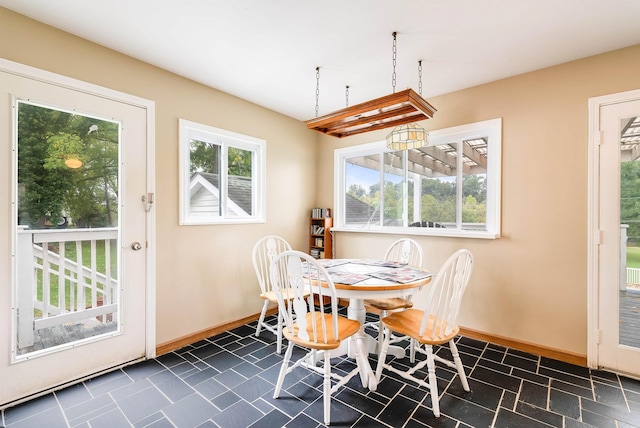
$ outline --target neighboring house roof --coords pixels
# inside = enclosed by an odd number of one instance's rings
[[[369,222],[372,216],[377,209],[358,199],[351,195],[347,194],[345,196],[345,215],[347,224],[365,224]]]
[[[229,207],[238,214],[251,215],[252,211],[252,181],[250,177],[228,176],[228,197],[231,203]],[[219,194],[219,175],[211,173],[197,172],[191,178],[191,182],[190,186],[191,190],[190,197],[191,200],[200,196],[204,190],[211,194],[217,199]],[[241,213],[236,211],[242,210]]]

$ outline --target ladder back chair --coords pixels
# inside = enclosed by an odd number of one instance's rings
[[[473,264],[473,257],[470,251],[462,249],[451,255],[439,271],[431,285],[426,305],[423,310],[413,308],[393,313],[381,320],[384,326],[384,339],[376,370],[376,377],[379,383],[383,368],[429,389],[431,395],[432,409],[435,417],[440,417],[439,398],[435,369],[435,360],[456,369],[464,390],[470,390],[463,366],[455,342],[455,338],[459,331],[457,320],[463,295],[472,272]],[[405,365],[396,367],[385,361],[391,332],[411,337],[411,346],[419,353],[426,355],[426,359],[416,363],[407,370]],[[453,362],[433,353],[433,345],[442,345],[448,343]],[[428,384],[419,374],[413,375],[426,365],[428,369]]]
[[[270,277],[270,266],[273,259],[282,252],[291,250],[290,244],[283,238],[273,235],[262,237],[253,247],[253,263],[260,288],[260,296],[264,301],[260,316],[257,324],[255,336],[259,337],[262,328],[272,333],[276,336],[276,352],[280,355],[282,347],[282,327],[283,321],[281,315],[278,310],[278,319],[276,324],[270,324],[265,321],[266,312],[271,302],[277,304],[277,299],[272,287]]]
[[[330,413],[331,395],[339,388],[344,385],[354,376],[360,372],[359,365],[345,375],[343,371],[332,371],[331,363],[332,351],[337,350],[343,342],[359,331],[361,324],[338,314],[338,300],[336,296],[334,284],[324,268],[310,255],[297,251],[287,251],[274,258],[271,269],[271,279],[278,301],[280,312],[284,319],[284,335],[288,341],[287,347],[279,374],[273,398],[279,397],[286,376],[299,366],[323,376],[323,399],[324,423],[328,425],[330,421]],[[294,345],[307,349],[306,354],[292,363],[291,359]],[[364,344],[358,343],[355,359],[367,357],[359,354],[364,351]],[[363,385],[365,385],[364,373],[360,373]],[[317,304],[325,301],[331,299],[329,304]]]
[[[403,238],[392,243],[385,253],[384,260],[400,262],[414,267],[421,268],[423,261],[423,250],[419,243],[412,239],[408,238]],[[404,298],[367,299],[364,301],[365,309],[369,312],[379,314],[379,319],[377,324],[370,323],[365,326],[378,329],[378,352],[382,344],[382,324],[381,319],[391,311],[401,310],[413,307],[412,296]],[[406,339],[406,337],[393,337],[390,343],[396,343]],[[411,363],[415,355],[411,352]]]

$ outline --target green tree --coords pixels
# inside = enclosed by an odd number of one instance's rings
[[[478,203],[475,197],[469,194],[463,201],[462,210],[462,223],[486,223],[486,204],[482,203],[483,204]]]
[[[463,193],[464,197],[473,196],[478,203],[484,203],[486,198],[486,180],[484,175],[465,175],[463,178]]]
[[[366,192],[364,188],[361,185],[357,184],[351,184],[347,192],[350,195],[357,199],[359,199],[365,196]]]
[[[627,231],[630,244],[637,245],[640,243],[640,162],[635,161],[633,162],[621,162],[621,191],[620,195],[621,223],[630,225]]]
[[[19,194],[19,224],[28,224],[32,227],[39,228],[55,225],[63,216],[72,218],[76,226],[91,227],[112,226],[117,222],[118,154],[119,124],[25,103],[19,103],[18,114],[18,172]],[[80,159],[83,166],[71,169],[65,162],[71,158]]]
[[[228,174],[243,177],[250,177],[252,170],[252,152],[250,151],[233,147],[228,147]]]

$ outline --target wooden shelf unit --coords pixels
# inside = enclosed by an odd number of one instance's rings
[[[333,258],[332,249],[332,236],[330,230],[332,226],[332,217],[325,217],[323,218],[310,218],[309,241],[309,253],[315,258]]]

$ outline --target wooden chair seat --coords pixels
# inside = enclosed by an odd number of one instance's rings
[[[383,299],[366,299],[364,302],[365,308],[369,313],[369,307],[376,309],[380,311],[389,311],[403,309],[407,309],[413,307],[413,302],[407,300],[402,298],[385,298]]]
[[[340,346],[340,342],[345,339],[356,333],[360,327],[360,322],[346,318],[342,316],[337,316],[338,330],[338,336],[336,340],[333,336],[333,323],[331,314],[326,314],[322,315],[325,319],[328,334],[324,337],[322,325],[322,321],[317,313],[315,316],[315,322],[312,318],[313,314],[308,313],[306,316],[308,326],[307,330],[309,337],[313,337],[313,328],[312,324],[314,324],[318,335],[317,341],[300,339],[299,335],[299,326],[295,322],[292,333],[286,329],[284,331],[284,336],[290,341],[298,345],[313,349],[320,350],[335,349]]]
[[[416,309],[407,309],[407,310],[393,313],[382,319],[385,326],[398,334],[408,336],[422,344],[426,344],[435,345],[447,343],[459,333],[459,327],[456,325],[448,328],[447,323],[440,319],[436,323],[436,319],[433,315],[429,315],[426,327],[423,334],[419,336],[421,322],[424,316],[424,311]]]
[[[270,300],[269,301],[277,304],[278,302],[276,294],[273,290],[259,294],[262,299]],[[294,298],[293,297],[290,293],[286,296],[284,296],[284,300],[290,301]],[[305,292],[303,295],[305,298],[309,296],[309,292]]]

